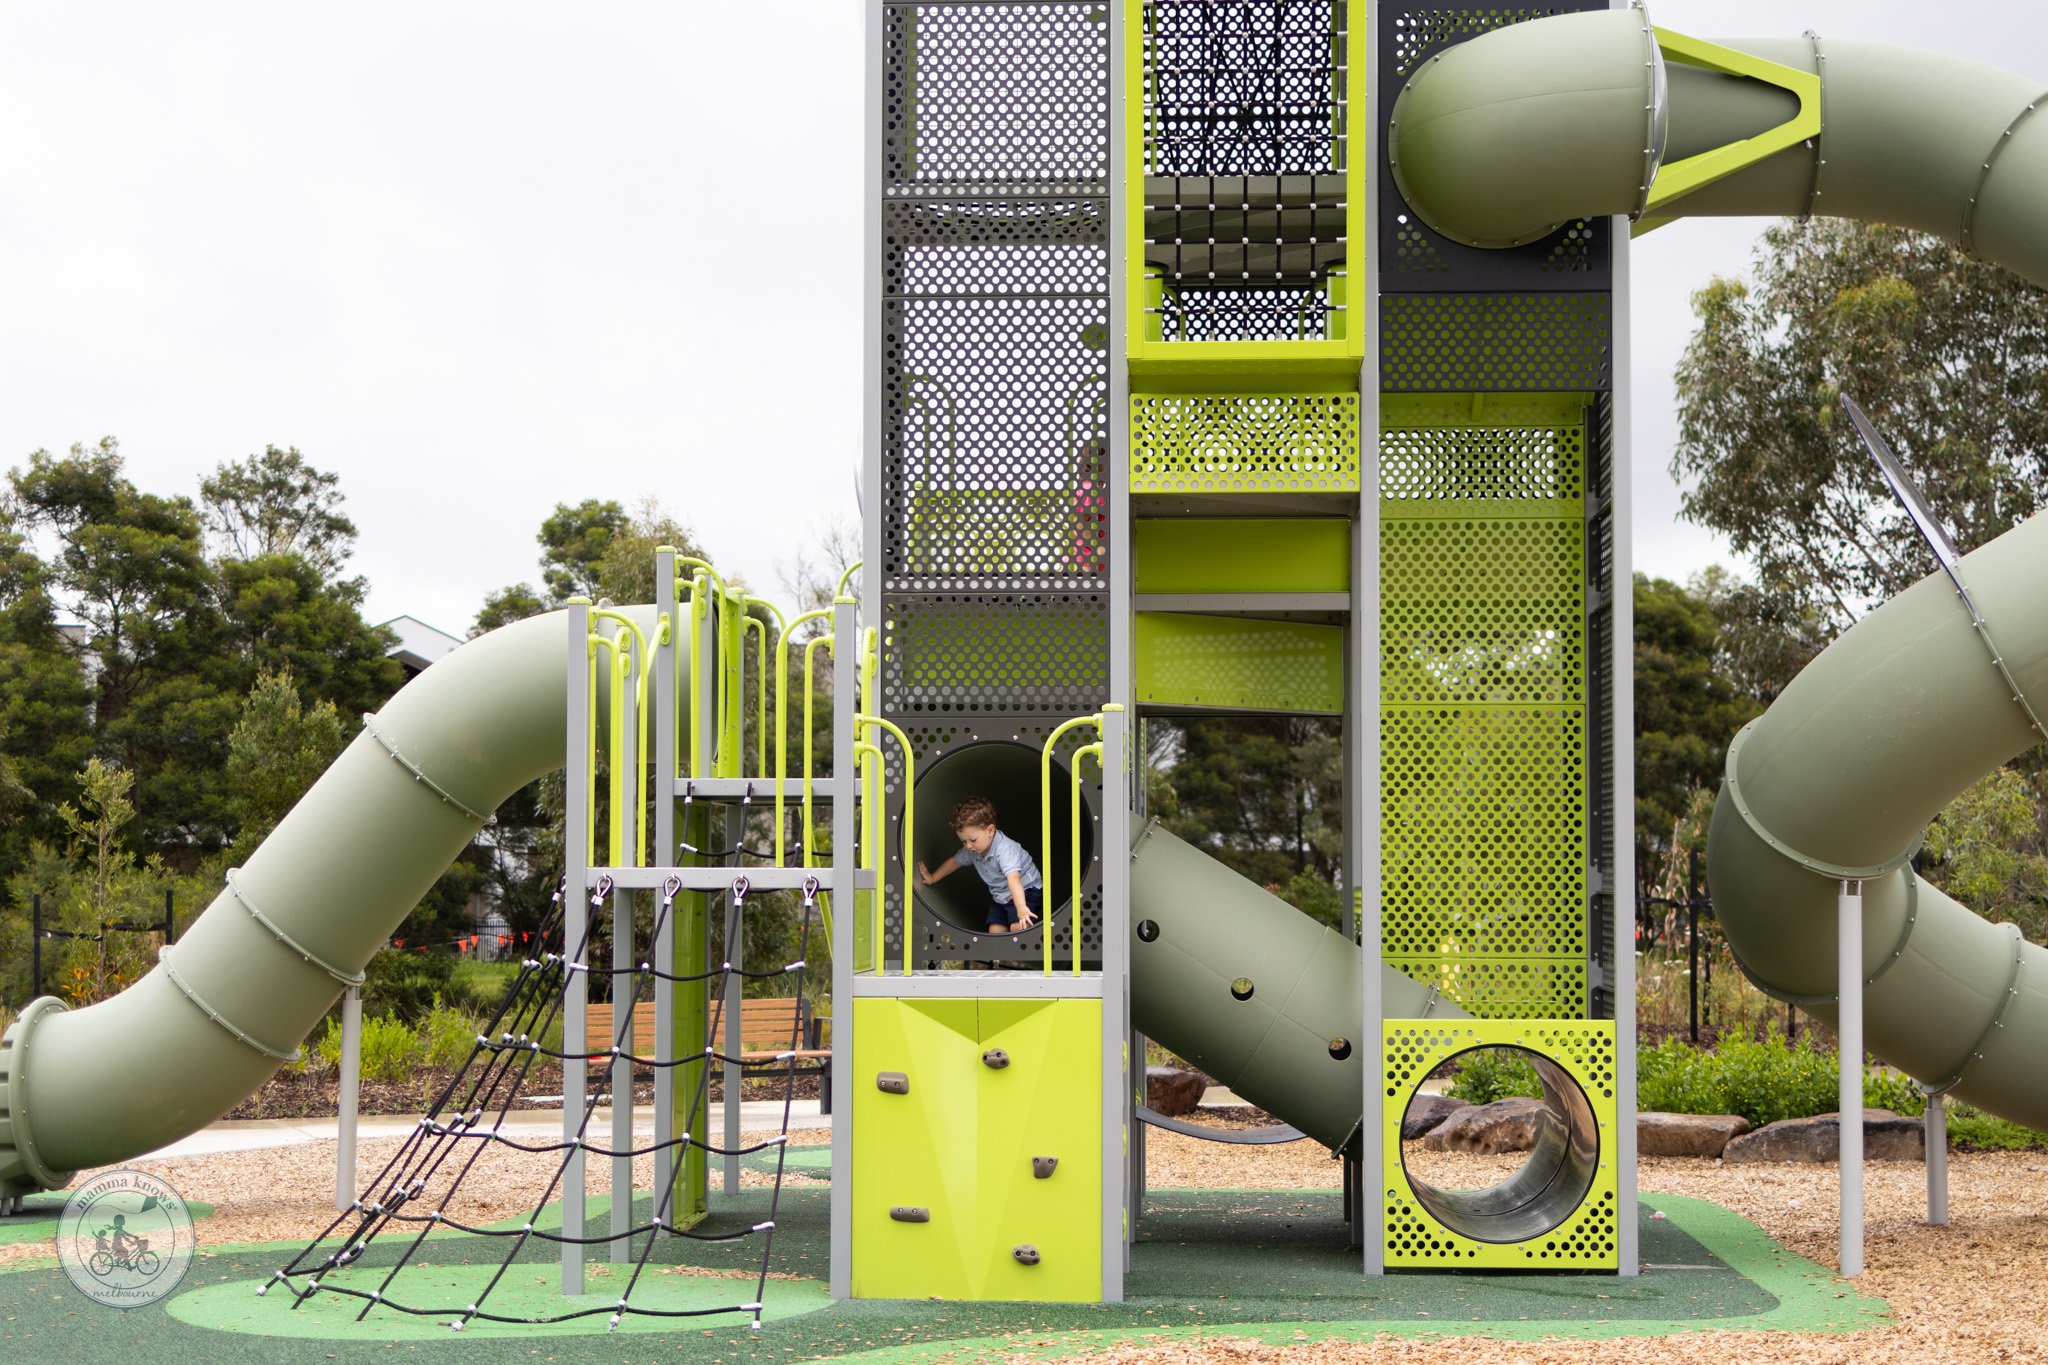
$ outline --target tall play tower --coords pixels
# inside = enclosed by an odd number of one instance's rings
[[[1618,381],[1626,225],[1589,217],[1524,243],[1463,244],[1436,234],[1409,211],[1382,136],[1406,82],[1445,49],[1495,26],[1606,5],[1348,4],[1325,0],[1011,0],[870,5],[864,603],[879,636],[873,708],[907,738],[915,783],[889,748],[891,887],[841,1013],[843,1158],[835,1188],[835,1291],[857,1295],[1119,1299],[1143,1148],[1130,1131],[1146,1032],[1346,1156],[1366,1271],[1421,1264],[1634,1268],[1632,1105],[1631,928],[1615,897],[1629,883],[1627,492]],[[1346,923],[1330,934],[1147,821],[1134,736],[1143,716],[1207,713],[1341,716],[1347,754]],[[1551,1128],[1523,1175],[1488,1193],[1440,1191],[1407,1179],[1397,1136],[1405,1100],[1439,1061],[1488,1044],[1518,1046],[1541,1057]],[[950,804],[971,791],[994,798],[1005,830],[1047,854],[1047,935],[987,936],[971,877],[918,889],[902,863],[946,857]]]

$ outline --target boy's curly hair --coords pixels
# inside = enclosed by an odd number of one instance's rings
[[[954,808],[949,820],[950,827],[957,833],[966,827],[994,827],[998,821],[995,805],[986,797],[977,795],[967,797]]]

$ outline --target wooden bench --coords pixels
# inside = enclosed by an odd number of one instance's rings
[[[793,1054],[800,1074],[817,1074],[821,1079],[821,1113],[831,1113],[830,1070],[831,1052],[824,1039],[824,1028],[831,1020],[812,1015],[808,1001],[799,997],[743,998],[740,1010],[741,1075],[757,1077],[787,1074],[792,1037],[799,1043]],[[614,1044],[614,1017],[611,1003],[592,1002],[586,1005],[586,1050],[595,1053],[607,1052]],[[655,1004],[650,1000],[635,1003],[627,1050],[645,1058],[655,1054]],[[717,1001],[711,1006],[716,1034],[709,1042],[714,1050],[724,1050],[724,1021]]]

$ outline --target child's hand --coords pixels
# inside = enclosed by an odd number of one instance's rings
[[[1019,908],[1019,922],[1027,929],[1035,924],[1037,918],[1028,905],[1020,903]]]
[[[932,876],[924,862],[920,860],[917,864],[917,871],[922,884],[926,886],[932,885],[936,879]]]

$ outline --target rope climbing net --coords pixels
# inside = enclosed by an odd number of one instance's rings
[[[628,970],[590,966],[592,914],[572,951],[561,951],[565,922],[560,891],[539,936],[540,954],[527,959],[468,1057],[366,1192],[257,1291],[260,1295],[281,1284],[294,1296],[294,1310],[321,1293],[360,1300],[359,1323],[377,1308],[414,1316],[447,1318],[456,1332],[475,1321],[539,1326],[609,1313],[612,1330],[628,1315],[686,1319],[746,1313],[751,1330],[759,1330],[782,1189],[800,1038],[794,1021],[789,1046],[766,1061],[781,1071],[780,1131],[752,1145],[721,1147],[706,1141],[713,1063],[745,1063],[758,1074],[763,1058],[730,1056],[708,1044],[718,1038],[728,983],[789,977],[801,996],[818,884],[810,879],[803,886],[796,959],[773,969],[743,970],[733,963],[749,888],[745,876],[736,876],[728,888],[724,961],[706,971],[683,974],[658,969],[649,950]],[[581,1169],[577,1157],[634,1158],[667,1152],[679,1165],[690,1148],[719,1157],[775,1152],[767,1218],[731,1231],[696,1231],[671,1213],[678,1180],[660,1182],[648,1219],[598,1237],[542,1225],[549,1206]],[[668,1140],[622,1148],[597,1145],[588,1137],[604,1087],[589,1086],[573,1134],[554,1141],[525,1141],[507,1121],[540,1060],[631,1063],[634,1068],[696,1068],[683,1132]],[[549,1243],[623,1247],[624,1285],[609,1303],[538,1315],[496,1311],[490,1302],[523,1254]],[[760,1257],[748,1300],[713,1307],[655,1308],[633,1300],[657,1260],[663,1236],[703,1243],[760,1238]],[[492,1148],[553,1157],[552,1172],[524,1218],[494,1225],[474,1224],[457,1215],[463,1183],[488,1168]],[[657,983],[709,989],[710,1026],[702,1048],[672,1059],[632,1052],[633,1006],[649,998]],[[481,1288],[454,1301],[435,1301],[403,1272],[428,1264],[421,1255],[430,1234],[448,1232],[502,1241],[504,1252]],[[578,1053],[545,1045],[564,1011],[565,987],[575,973],[611,975],[614,981],[611,1047]],[[672,876],[661,888],[649,944],[658,943],[674,911],[681,880]],[[609,878],[601,878],[590,896],[596,908],[614,892]],[[396,1254],[369,1254],[380,1237]]]

